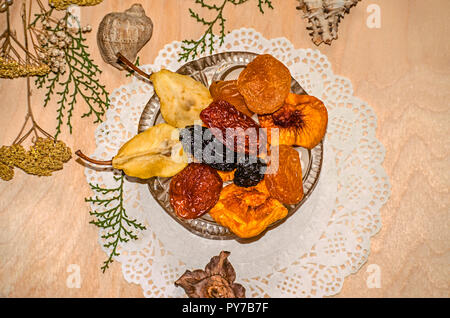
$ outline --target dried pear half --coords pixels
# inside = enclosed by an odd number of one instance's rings
[[[203,84],[186,75],[182,75],[164,69],[149,76],[154,86],[155,91],[160,100],[160,110],[163,117],[166,122],[171,125],[179,128],[183,128],[190,125],[193,125],[196,120],[200,120],[200,112],[210,104],[213,100],[209,91]]]
[[[179,140],[179,130],[167,124],[163,123],[152,127],[134,137],[122,146],[117,155],[112,159],[112,164],[115,169],[123,170],[126,175],[143,179],[147,179],[155,176],[162,177],[171,177],[177,174],[187,166],[187,157]]]

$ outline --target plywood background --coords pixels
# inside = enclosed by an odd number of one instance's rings
[[[359,272],[347,278],[339,297],[450,297],[449,205],[450,172],[450,103],[450,21],[447,16],[450,11],[450,2],[446,0],[423,1],[419,0],[363,0],[340,25],[340,38],[330,46],[320,46],[320,50],[330,58],[335,73],[351,79],[356,95],[371,105],[378,117],[377,137],[386,147],[385,168],[393,185],[391,198],[381,211],[383,228],[372,240],[372,250],[368,261]],[[49,178],[32,177],[18,171],[13,182],[0,182],[0,297],[142,297],[140,286],[128,284],[122,277],[120,264],[116,263],[103,275],[99,268],[105,257],[97,242],[97,229],[88,223],[90,219],[84,198],[91,195],[81,166],[73,160],[62,171]],[[140,54],[142,63],[151,63],[161,48],[171,41],[199,37],[204,29],[189,17],[188,8],[196,6],[193,0],[105,0],[101,5],[81,10],[83,23],[92,24],[94,31],[87,36],[93,57],[104,71],[101,77],[109,92],[130,80],[101,60],[95,40],[97,26],[104,15],[112,11],[123,11],[136,2],[142,3],[155,25],[153,38]],[[256,8],[256,0],[250,0],[247,4],[226,10],[227,28],[253,27],[267,38],[286,36],[297,48],[315,48],[305,30],[306,23],[295,9],[297,0],[273,0],[274,10],[261,15]],[[0,80],[0,144],[10,144],[15,137],[26,112],[25,80]],[[80,102],[74,115],[74,134],[69,136],[66,129],[60,137],[74,148],[83,148],[88,154],[94,150],[94,124],[79,117],[85,106]],[[56,100],[45,109],[41,106],[42,96],[37,91],[33,97],[36,116],[42,125],[52,130],[55,125]],[[380,5],[382,22],[381,29],[370,29],[366,26],[367,6],[372,3]],[[67,271],[69,264],[80,265],[82,283],[79,289],[66,287]],[[366,282],[369,275],[367,269],[370,264],[378,265],[381,272],[381,288],[368,288]],[[17,4],[12,12],[14,24],[20,20]]]

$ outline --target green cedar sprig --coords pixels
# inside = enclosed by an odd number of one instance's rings
[[[181,50],[179,57],[179,61],[193,59],[200,54],[202,54],[208,50],[210,55],[213,53],[215,40],[214,28],[217,24],[219,28],[219,46],[223,45],[226,34],[225,29],[225,24],[226,20],[223,14],[224,9],[228,3],[230,3],[236,6],[248,2],[248,0],[223,0],[222,5],[209,4],[204,0],[195,0],[195,4],[200,4],[202,8],[206,8],[208,10],[216,12],[215,18],[211,20],[207,20],[190,8],[189,7],[190,16],[207,28],[202,37],[198,40],[183,40]],[[258,0],[258,7],[260,12],[264,15],[264,6],[266,6],[270,9],[274,9],[271,0]]]
[[[124,207],[124,177],[123,173],[120,177],[114,177],[115,181],[118,182],[118,187],[109,189],[98,185],[90,184],[91,189],[96,193],[95,197],[85,199],[86,202],[92,203],[98,207],[97,211],[91,211],[90,214],[96,218],[89,223],[108,231],[100,237],[106,240],[104,247],[110,251],[108,258],[103,264],[101,268],[103,274],[108,269],[110,264],[114,261],[113,258],[120,255],[117,251],[118,244],[127,242],[130,240],[135,240],[139,237],[133,232],[136,230],[145,230],[145,227],[135,219],[129,218]]]
[[[64,123],[68,126],[70,134],[73,131],[72,120],[74,110],[80,96],[86,103],[89,109],[81,117],[94,117],[94,124],[103,122],[103,117],[106,111],[109,107],[109,97],[104,85],[100,83],[98,77],[101,73],[100,69],[91,58],[88,51],[88,47],[85,43],[86,39],[83,35],[82,29],[80,26],[76,32],[66,32],[66,35],[70,37],[71,43],[68,47],[64,49],[65,55],[64,59],[67,65],[67,71],[63,74],[59,72],[52,72],[36,79],[36,84],[38,88],[46,89],[44,104],[46,107],[54,95],[58,96],[57,122],[55,138],[60,134]],[[60,24],[56,24],[51,32],[65,31]],[[66,25],[71,13],[67,13],[64,18]]]

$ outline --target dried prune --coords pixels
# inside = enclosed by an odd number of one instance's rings
[[[250,117],[239,111],[232,105],[226,101],[222,100],[212,102],[206,109],[201,112],[200,117],[208,128],[216,128],[211,130],[218,140],[225,144],[227,148],[239,153],[246,153],[257,154],[260,142],[263,146],[265,138],[265,135],[261,135],[260,126]]]
[[[234,175],[234,184],[241,187],[251,187],[255,186],[263,180],[267,165],[262,159],[258,158],[247,157],[242,161],[238,163],[238,166]]]
[[[218,173],[212,168],[206,165],[198,163],[191,163],[182,171],[171,179],[169,191],[170,203],[178,217],[186,219],[192,219],[197,218],[208,212],[216,204],[219,199],[223,184],[222,180]]]
[[[302,169],[299,154],[294,148],[284,145],[280,145],[277,152],[272,150],[271,161],[278,160],[278,170],[267,174],[265,179],[267,188],[272,197],[273,197],[285,204],[295,204],[301,201],[303,197]],[[279,154],[276,158],[275,154]]]
[[[189,126],[180,130],[180,140],[183,145],[184,150],[192,155],[197,161],[208,165],[217,170],[229,172],[235,170],[237,167],[237,154],[227,148],[219,141],[217,139],[208,128],[196,125],[197,126]]]

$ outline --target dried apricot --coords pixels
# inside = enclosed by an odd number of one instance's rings
[[[227,172],[223,171],[217,171],[223,182],[233,181],[232,180],[234,179],[234,175],[236,170],[231,171]]]
[[[253,237],[261,233],[271,224],[287,216],[288,211],[279,201],[269,195],[263,187],[264,180],[257,187],[245,188],[239,187],[234,184],[230,184],[223,189],[218,202],[210,211],[209,213],[214,219],[218,223],[229,228],[233,233],[242,238],[248,238]]]
[[[294,148],[284,145],[280,145],[277,151],[271,151],[271,160],[278,160],[278,168],[276,172],[271,174],[270,173],[266,174],[265,179],[266,186],[271,196],[285,204],[295,204],[301,201],[303,197],[302,169],[299,154]]]
[[[282,62],[270,55],[266,54],[257,57],[251,62],[247,66],[241,73],[237,82],[238,89],[245,101],[248,108],[255,113],[260,114],[269,114],[275,112],[282,106],[290,91],[292,77],[289,70]]]
[[[209,89],[212,97],[215,100],[224,100],[228,102],[233,105],[236,109],[250,117],[254,114],[248,108],[245,102],[244,98],[240,93],[238,89],[236,80],[231,80],[229,81],[216,81],[212,83]]]
[[[310,149],[314,148],[323,138],[326,132],[328,120],[328,114],[324,103],[315,97],[307,95],[298,95],[290,93],[283,107],[274,113],[269,115],[262,115],[258,116],[260,124],[263,128],[267,128],[267,141],[273,145],[283,144],[293,146],[299,146]],[[272,140],[272,129],[278,128],[279,140]]]
[[[178,216],[185,219],[192,219],[197,218],[208,212],[218,202],[223,185],[222,179],[214,169],[206,165],[198,163],[191,163],[182,171],[171,179],[169,191],[170,201],[171,205]]]

